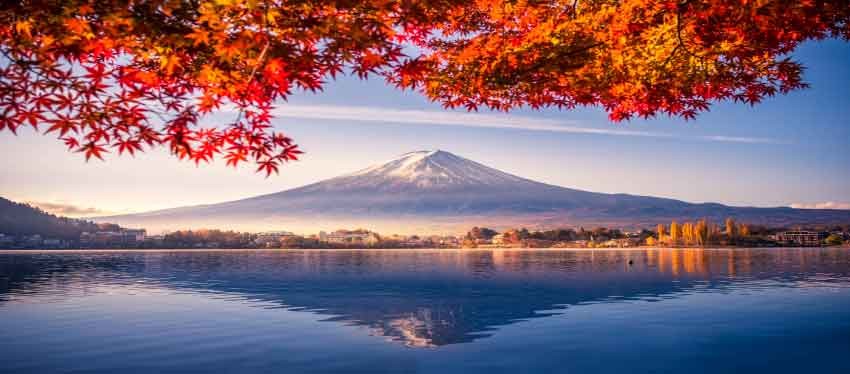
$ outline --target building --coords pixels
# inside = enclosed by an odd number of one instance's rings
[[[164,245],[165,241],[165,236],[163,235],[146,235],[145,239],[144,243],[145,241],[146,246],[151,246],[155,247]]]
[[[116,247],[135,246],[145,241],[146,233],[146,229],[127,229],[121,228],[116,231],[107,231],[85,232],[81,233],[80,238],[80,244],[84,247]]]
[[[43,247],[46,248],[66,248],[67,246],[63,240],[52,238],[48,238],[50,239],[44,239],[42,243]]]
[[[15,239],[13,236],[7,235],[0,233],[0,248],[4,248],[13,246],[15,243]]]
[[[640,241],[638,238],[634,238],[628,237],[630,238],[611,239],[600,244],[601,247],[610,248],[624,248],[635,247],[639,245]]]
[[[455,236],[442,236],[433,240],[435,244],[439,244],[442,247],[457,247],[461,245],[462,239]]]
[[[338,230],[328,234],[320,231],[320,239],[323,241],[334,244],[340,244],[375,245],[380,242],[380,237],[375,233],[365,230]]]
[[[28,248],[37,248],[42,246],[43,244],[43,240],[42,236],[38,234],[33,235],[24,236],[23,239],[23,245]]]
[[[825,238],[827,234],[820,232],[798,230],[796,231],[787,231],[776,234],[775,238],[777,242],[789,245],[812,246],[820,246]]]
[[[146,236],[146,229],[121,229],[122,234],[124,242],[141,242],[145,240]]]
[[[294,233],[286,231],[273,231],[271,232],[266,232],[258,234],[254,242],[258,245],[266,247],[279,247],[283,241],[288,240],[286,239],[297,237]]]

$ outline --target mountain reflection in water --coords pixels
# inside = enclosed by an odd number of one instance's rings
[[[328,316],[324,320],[365,327],[369,332],[412,347],[430,347],[470,342],[497,334],[499,327],[531,319],[560,314],[573,305],[630,300],[658,301],[696,293],[771,287],[847,287],[850,276],[850,252],[846,249],[817,249],[649,250],[554,251],[515,250],[469,251],[438,250],[310,251],[153,251],[0,253],[0,306],[11,301],[48,296],[64,297],[96,292],[104,286],[164,288],[184,292],[201,293],[232,300],[253,302],[262,307],[278,307]]]

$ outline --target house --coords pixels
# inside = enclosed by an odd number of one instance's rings
[[[608,248],[625,248],[638,246],[640,242],[638,238],[634,238],[628,237],[630,238],[612,239],[602,242],[600,246]]]
[[[107,231],[85,232],[81,233],[80,238],[80,244],[85,247],[123,247],[129,245],[136,245],[145,241],[146,233],[146,229],[127,229],[121,228],[116,231]]]
[[[463,240],[455,236],[443,236],[437,237],[432,239],[433,242],[443,247],[456,247],[460,245]]]
[[[23,243],[24,241],[24,246],[30,248],[37,248],[42,246],[43,244],[43,240],[42,236],[38,234],[33,234],[35,235],[24,236]]]
[[[121,232],[123,241],[125,242],[141,242],[145,240],[146,236],[146,229],[123,229],[119,232]]]
[[[52,238],[48,238],[43,240],[42,244],[44,248],[63,248],[67,247],[64,241],[63,241],[59,239]]]
[[[290,238],[297,237],[294,233],[286,231],[273,231],[271,232],[266,232],[258,234],[256,239],[253,241],[258,245],[266,247],[279,247],[282,241]]]
[[[380,241],[380,237],[375,233],[365,230],[360,229],[358,230],[338,230],[328,234],[320,231],[320,238],[326,242],[336,244],[343,244],[347,245],[351,244],[364,245],[377,245]]]
[[[0,233],[0,248],[10,247],[14,245],[16,239],[12,236]]]
[[[812,246],[820,246],[826,237],[826,233],[800,230],[790,231],[777,233],[775,237],[776,241],[785,244],[789,245]]]

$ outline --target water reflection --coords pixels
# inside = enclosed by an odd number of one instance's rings
[[[848,287],[850,276],[850,251],[844,249],[696,250],[560,251],[501,250],[489,251],[220,251],[74,252],[0,253],[0,305],[13,301],[62,299],[100,292],[106,285],[137,289],[163,288],[177,292],[200,293],[266,308],[275,307],[326,315],[325,320],[364,327],[372,333],[411,347],[430,347],[469,342],[494,335],[500,326],[561,313],[573,305],[630,300],[657,301],[696,293],[780,287]]]

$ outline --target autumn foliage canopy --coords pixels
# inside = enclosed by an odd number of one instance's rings
[[[732,100],[754,104],[768,96],[804,87],[802,67],[789,56],[800,43],[811,39],[850,38],[850,0],[713,0],[709,1],[631,0],[614,1],[394,0],[130,0],[33,0],[1,2],[0,10],[0,131],[29,126],[55,135],[71,149],[99,159],[108,151],[131,154],[162,144],[178,157],[201,162],[221,155],[230,166],[253,161],[261,172],[276,173],[281,162],[296,159],[300,152],[291,139],[271,126],[271,108],[296,90],[317,91],[339,74],[379,77],[400,88],[417,90],[448,107],[487,108],[506,111],[519,106],[573,108],[579,106],[601,106],[614,121],[663,114],[692,118],[715,101]],[[210,123],[209,114],[226,108],[238,113],[229,123]]]

